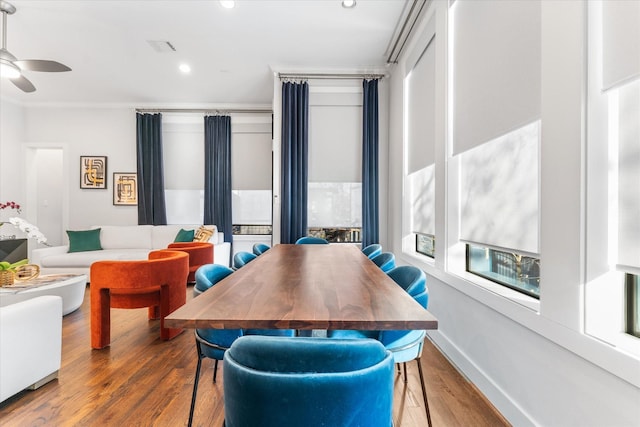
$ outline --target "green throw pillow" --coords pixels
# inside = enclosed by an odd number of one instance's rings
[[[175,238],[174,242],[192,242],[194,238],[194,236],[195,230],[187,230],[181,229],[177,234]]]
[[[73,231],[67,230],[69,241],[69,248],[68,252],[76,252],[89,251],[102,250],[100,239],[101,228],[83,231]]]

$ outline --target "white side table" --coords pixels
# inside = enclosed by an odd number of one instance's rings
[[[50,275],[42,275],[36,278],[26,282],[16,282],[13,286],[0,287],[0,307],[12,304],[29,299],[44,295],[53,295],[62,297],[63,303],[63,316],[72,312],[79,308],[83,302],[86,288],[87,276],[83,274],[52,274]]]

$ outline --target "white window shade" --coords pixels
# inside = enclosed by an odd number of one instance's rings
[[[453,98],[453,154],[458,154],[540,119],[541,59],[541,0],[518,1],[482,0],[459,0],[452,6],[453,16]]]
[[[479,146],[460,155],[460,192],[461,196],[460,229],[460,239],[467,242],[532,254],[539,254],[539,154],[540,122],[537,121],[509,134]]]
[[[234,190],[271,190],[272,186],[272,145],[270,129],[268,133],[249,133],[245,132],[241,133],[234,132],[232,135],[232,186]]]
[[[640,77],[640,1],[634,0],[607,0],[602,2],[603,11],[603,91]]]
[[[431,165],[411,174],[407,177],[409,184],[409,197],[411,205],[410,209],[411,215],[411,231],[415,233],[419,233],[435,235],[435,165]]]
[[[332,105],[309,105],[309,182],[360,182],[362,178],[362,105],[340,105],[336,102]],[[338,93],[333,98],[339,98]]]
[[[622,266],[640,269],[640,81],[620,87],[618,95],[619,102],[618,111],[618,147],[619,153],[618,168],[618,263]]]
[[[406,78],[405,87],[405,92],[407,103],[408,173],[410,174],[418,171],[434,163],[435,129],[435,44],[433,38]]]

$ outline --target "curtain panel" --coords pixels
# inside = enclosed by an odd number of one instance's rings
[[[299,238],[307,234],[308,168],[308,145],[309,87],[307,82],[300,83],[284,82],[282,86],[282,155],[281,164],[282,168],[281,191],[281,243],[294,243]]]
[[[147,114],[137,113],[136,118],[137,125],[136,132],[137,167],[138,185],[138,225],[167,225],[164,186],[162,135],[162,114]]]
[[[379,243],[379,205],[378,192],[379,178],[378,159],[379,129],[378,106],[378,80],[365,80],[363,82],[363,123],[362,196],[362,248],[374,243]]]
[[[216,225],[220,231],[224,232],[224,238],[226,242],[232,242],[232,191],[231,158],[231,116],[206,116],[204,121],[205,145],[204,220],[204,224]]]

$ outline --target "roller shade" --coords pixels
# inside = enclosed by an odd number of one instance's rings
[[[640,80],[619,89],[618,98],[618,150],[619,154],[618,165],[618,262],[622,267],[631,267],[640,269]]]
[[[602,2],[603,22],[603,91],[640,77],[640,1],[618,0],[607,0]]]
[[[520,128],[540,118],[541,60],[541,2],[537,0],[520,1],[472,0],[457,0],[451,8],[453,15],[453,100],[453,155],[458,154]]]

